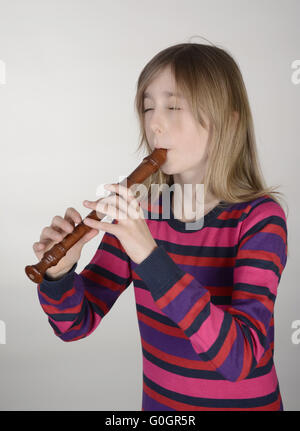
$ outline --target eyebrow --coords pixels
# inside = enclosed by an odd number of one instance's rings
[[[183,93],[176,93],[168,91],[164,91],[161,93],[169,97],[175,96],[179,98],[183,98],[185,97],[181,94]],[[149,94],[151,93],[145,92],[143,98],[144,99],[148,98],[151,99],[152,99],[152,96]]]

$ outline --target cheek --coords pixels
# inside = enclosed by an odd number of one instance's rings
[[[179,140],[176,139],[177,143],[176,148],[180,149],[180,151],[188,153],[186,155],[192,154],[198,158],[202,156],[206,151],[208,139],[208,134],[205,130],[201,132],[193,126],[185,129],[184,132],[179,135]]]

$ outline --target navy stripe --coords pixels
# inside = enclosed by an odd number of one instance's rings
[[[232,323],[232,316],[229,314],[224,314],[224,318],[221,327],[219,334],[216,340],[207,352],[198,354],[199,358],[204,361],[209,361],[216,356],[222,347],[226,338],[228,334],[228,332]]]
[[[94,273],[99,275],[106,279],[118,284],[121,285],[127,284],[129,282],[129,278],[126,278],[119,276],[112,272],[104,268],[93,263],[94,264],[89,263],[91,264],[86,265],[85,269],[89,270]]]
[[[237,291],[242,291],[249,292],[253,294],[263,295],[275,302],[276,296],[270,292],[269,288],[267,288],[263,286],[250,284],[244,283],[236,283],[234,286],[234,290]]]
[[[190,338],[193,334],[197,332],[205,320],[209,317],[210,313],[210,302],[208,301],[204,308],[203,308],[195,318],[190,326],[184,331],[188,338],[189,337]]]
[[[170,327],[179,328],[179,326],[169,318],[168,317],[158,313],[154,312],[154,311],[143,306],[138,304],[136,304],[137,311],[146,316],[147,316],[151,318],[155,321],[159,322],[165,325]]]

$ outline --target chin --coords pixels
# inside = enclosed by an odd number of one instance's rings
[[[173,173],[172,169],[166,167],[162,167],[160,168],[163,173],[167,175],[173,175],[174,171]]]

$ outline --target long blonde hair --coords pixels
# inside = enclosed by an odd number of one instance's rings
[[[278,186],[268,187],[265,182],[259,162],[257,151],[253,120],[246,89],[242,75],[236,62],[227,51],[219,47],[196,43],[181,43],[169,47],[157,53],[144,67],[138,78],[135,100],[135,109],[139,117],[140,131],[140,141],[137,150],[146,149],[146,155],[150,154],[152,150],[147,140],[144,124],[143,101],[145,89],[150,83],[165,67],[170,66],[177,86],[189,102],[193,114],[203,127],[206,127],[201,111],[205,112],[209,120],[210,128],[209,132],[208,163],[203,183],[205,190],[209,190],[216,198],[227,203],[235,203],[246,202],[267,195],[273,199],[282,207],[280,200],[276,195],[281,196],[281,192],[275,190]],[[174,183],[172,175],[164,174],[160,169],[143,183],[147,188],[149,198],[151,195],[151,184],[166,184],[170,186]],[[232,114],[238,112],[238,117]]]

